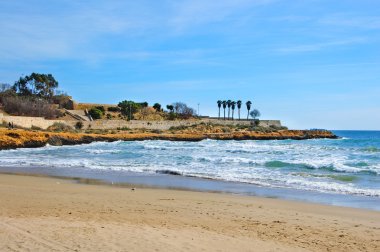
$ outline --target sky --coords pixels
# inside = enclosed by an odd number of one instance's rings
[[[79,102],[116,104],[123,100],[146,101],[151,104],[158,102],[164,105],[179,101],[184,102],[196,109],[199,105],[201,115],[218,116],[217,100],[251,100],[262,115],[261,119],[278,119],[289,128],[306,129],[312,128],[380,130],[380,1],[376,0],[214,0],[106,0],[54,0],[0,0],[0,83],[14,83],[19,77],[33,72],[50,73],[58,80],[60,88]],[[242,115],[247,116],[244,109]]]

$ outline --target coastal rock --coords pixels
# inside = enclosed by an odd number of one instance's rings
[[[52,136],[54,137],[50,137],[48,140],[48,144],[54,146],[62,146],[63,144],[61,138],[56,136]]]
[[[195,133],[154,133],[150,132],[138,133],[124,133],[122,132],[114,134],[89,134],[70,132],[48,132],[21,130],[15,130],[11,132],[6,129],[0,129],[0,149],[27,148],[41,147],[47,144],[55,146],[69,145],[86,144],[98,141],[104,142],[125,141],[161,140],[174,141],[200,141],[205,139],[224,140],[281,140],[288,139],[299,140],[323,138],[334,139],[339,138],[330,131],[308,130],[281,130],[268,132],[254,131],[243,131],[224,133],[209,133],[200,131]]]

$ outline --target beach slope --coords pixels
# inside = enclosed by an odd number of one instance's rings
[[[81,184],[68,180],[53,178],[1,174],[0,179],[0,251],[225,251],[380,251],[380,212],[263,198],[222,194],[159,189],[121,187],[102,185]]]

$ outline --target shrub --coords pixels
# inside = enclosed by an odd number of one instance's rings
[[[175,120],[177,118],[177,114],[173,113],[175,112],[170,112],[168,115],[167,119],[170,120]]]
[[[173,126],[168,129],[171,131],[183,130],[188,129],[188,127],[183,125],[179,125],[181,126]]]
[[[83,128],[83,122],[79,121],[75,124],[75,128],[80,130],[81,129]]]
[[[73,131],[73,128],[71,126],[67,125],[64,123],[57,122],[52,125],[53,126],[48,127],[48,130],[51,131],[59,132],[66,131]]]
[[[121,111],[120,107],[108,107],[107,111],[108,110],[110,112],[120,112]]]
[[[64,108],[70,110],[74,109],[74,102],[72,101],[72,97],[69,96],[64,94],[59,94],[61,95],[56,95],[51,98],[51,102],[52,102],[59,105],[59,108]]]
[[[31,128],[31,130],[41,130],[43,129],[37,126],[32,125]]]
[[[3,103],[4,111],[12,115],[22,116],[43,117],[52,119],[60,116],[63,114],[58,110],[56,109],[44,99],[41,99],[29,97],[8,96],[3,98]]]
[[[104,106],[97,106],[94,108],[99,110],[104,114],[105,113],[105,109]]]
[[[117,130],[126,131],[130,130],[130,128],[126,127],[118,127]]]
[[[89,110],[89,113],[93,119],[101,119],[103,115],[103,112],[100,110],[96,108],[93,108]]]
[[[107,120],[108,119],[112,119],[112,115],[108,113],[106,115]]]

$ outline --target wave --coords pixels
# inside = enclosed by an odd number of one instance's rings
[[[370,147],[363,148],[362,151],[371,153],[375,153],[380,152],[380,148],[369,146]]]
[[[0,151],[0,166],[43,167],[47,169],[82,169],[108,171],[108,170],[184,176],[248,183],[263,186],[293,188],[318,191],[371,195],[378,195],[380,167],[379,147],[376,142],[371,144],[351,140],[343,141],[330,140],[302,141],[229,141],[207,140],[195,143],[186,142],[153,141],[149,140],[136,142],[115,142],[111,143],[97,142],[86,145],[70,146],[46,146],[41,148]]]

